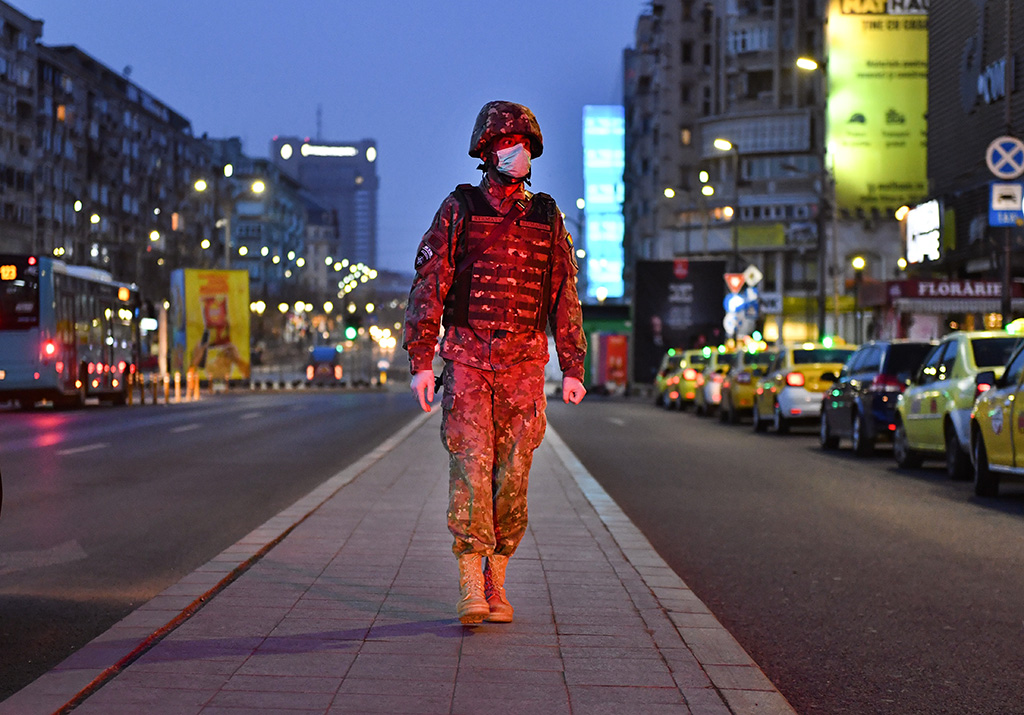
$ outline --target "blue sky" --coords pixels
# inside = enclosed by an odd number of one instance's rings
[[[240,136],[249,155],[266,157],[270,138],[277,134],[316,135],[317,106],[322,107],[322,138],[331,142],[375,138],[379,153],[379,268],[410,271],[416,247],[442,199],[457,183],[478,181],[477,162],[467,155],[470,130],[479,107],[493,99],[510,99],[532,107],[546,138],[544,155],[534,162],[533,189],[552,194],[566,213],[575,216],[575,199],[582,195],[581,115],[584,104],[621,104],[622,50],[631,45],[637,17],[647,5],[646,0],[521,0],[515,3],[486,0],[133,0],[15,0],[11,4],[30,17],[44,21],[42,42],[49,45],[74,44],[117,71],[130,65],[132,80],[190,120],[196,135]]]

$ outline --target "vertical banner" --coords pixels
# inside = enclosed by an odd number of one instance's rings
[[[586,260],[586,297],[601,300],[608,298],[621,298],[624,293],[623,270],[623,250],[624,222],[622,212],[624,197],[623,175],[625,158],[624,147],[625,123],[623,105],[585,105],[584,110],[583,148],[584,152],[584,217]]]
[[[720,344],[725,338],[723,329],[725,286],[723,278],[726,261],[698,261],[680,259],[672,261],[640,261],[636,262],[634,312],[633,381],[637,383],[649,383],[653,381],[663,355],[670,348],[687,348]]]
[[[172,326],[174,337],[173,361],[177,370],[196,369],[201,379],[247,379],[250,375],[250,339],[249,274],[243,270],[213,270],[181,269],[172,276],[172,304]]]
[[[828,154],[834,176],[837,207],[845,211],[884,212],[920,201],[927,196],[927,63],[928,57],[927,0],[831,0],[827,29],[828,45]]]

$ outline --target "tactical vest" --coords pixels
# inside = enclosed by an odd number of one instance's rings
[[[534,194],[528,211],[513,223],[502,238],[493,243],[478,259],[453,282],[445,302],[444,325],[514,332],[544,331],[546,324],[551,282],[554,201],[547,194]],[[489,203],[479,187],[465,184],[457,186],[455,195],[466,212],[466,230],[455,255],[456,262],[486,238],[504,218]]]

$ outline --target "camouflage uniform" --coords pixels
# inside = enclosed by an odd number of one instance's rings
[[[478,187],[491,215],[479,219],[455,191],[444,200],[418,249],[414,279],[406,313],[404,345],[409,354],[412,374],[430,369],[442,320],[445,326],[439,354],[444,358],[441,438],[450,456],[448,527],[454,537],[453,553],[510,556],[519,544],[527,525],[527,486],[533,451],[541,444],[546,425],[544,384],[548,345],[544,324],[551,326],[562,375],[582,380],[586,342],[582,327],[582,313],[575,282],[577,270],[571,240],[555,204],[545,195],[526,192],[522,184],[507,198],[486,174]],[[456,266],[480,236],[479,220],[492,227],[511,210],[516,201],[523,201],[527,210],[509,229],[509,235],[495,243],[465,273],[474,273],[469,318],[453,319],[457,300],[452,289]],[[522,265],[524,257],[516,238],[532,231],[535,240],[541,227],[550,243],[543,271],[517,274],[538,276],[527,286],[499,271],[484,280],[488,261]],[[515,299],[490,312],[488,299],[504,291],[505,298],[545,293],[525,306],[544,306],[534,325],[532,313],[524,320]],[[551,205],[544,225],[534,220],[541,205]],[[487,142],[474,132],[474,146]],[[540,154],[539,138],[534,144],[533,157]]]

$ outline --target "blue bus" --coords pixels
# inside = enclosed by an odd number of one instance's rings
[[[128,379],[138,365],[140,302],[136,286],[114,281],[109,273],[95,268],[68,265],[62,261],[44,256],[22,255],[0,255],[0,401],[16,401],[25,409],[44,399],[62,406],[81,406],[89,396],[117,404],[125,403],[128,392]]]

